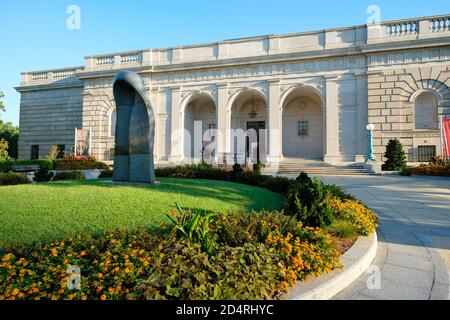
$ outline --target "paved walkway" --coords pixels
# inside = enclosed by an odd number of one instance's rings
[[[450,178],[383,176],[328,176],[319,178],[327,183],[340,185],[378,213],[380,217],[380,226],[378,231],[379,249],[371,271],[381,270],[381,289],[369,289],[366,281],[375,279],[372,274],[364,274],[348,288],[339,294],[335,299],[356,300],[367,299],[398,300],[413,299],[411,300],[450,299]]]

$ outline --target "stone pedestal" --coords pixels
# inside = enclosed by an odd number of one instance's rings
[[[373,173],[380,174],[382,173],[382,164],[381,162],[368,160],[365,164],[365,168]]]

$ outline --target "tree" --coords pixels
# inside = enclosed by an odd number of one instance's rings
[[[387,159],[382,168],[385,171],[401,171],[405,168],[407,163],[405,154],[402,143],[398,139],[390,140],[386,148],[385,158]]]
[[[8,151],[9,155],[13,158],[18,158],[18,145],[19,131],[19,127],[14,125],[12,122],[3,122],[0,118],[0,140],[3,140],[7,142],[9,147]],[[1,100],[5,96],[0,90],[0,111],[4,111],[6,110],[5,106]]]
[[[0,139],[0,161],[9,161],[10,159],[9,155],[8,154],[8,142],[2,139]]]
[[[3,103],[2,99],[4,96],[3,92],[0,91],[0,111],[5,111],[5,107]]]

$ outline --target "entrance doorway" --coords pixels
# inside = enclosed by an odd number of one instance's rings
[[[246,158],[248,159],[251,155],[251,151],[253,151],[252,153],[256,151],[256,157],[257,163],[261,162],[260,155],[260,130],[265,130],[266,128],[266,122],[264,121],[249,121],[251,122],[247,122],[247,131],[248,133],[246,139]]]

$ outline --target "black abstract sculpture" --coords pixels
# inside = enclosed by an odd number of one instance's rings
[[[144,85],[143,81],[139,75],[133,72],[125,71],[118,73],[114,81],[113,90],[116,106],[116,112],[117,116],[115,136],[115,151],[113,181],[124,182],[134,182],[151,184],[155,184],[154,160],[153,156],[155,129],[155,122],[153,110]]]

